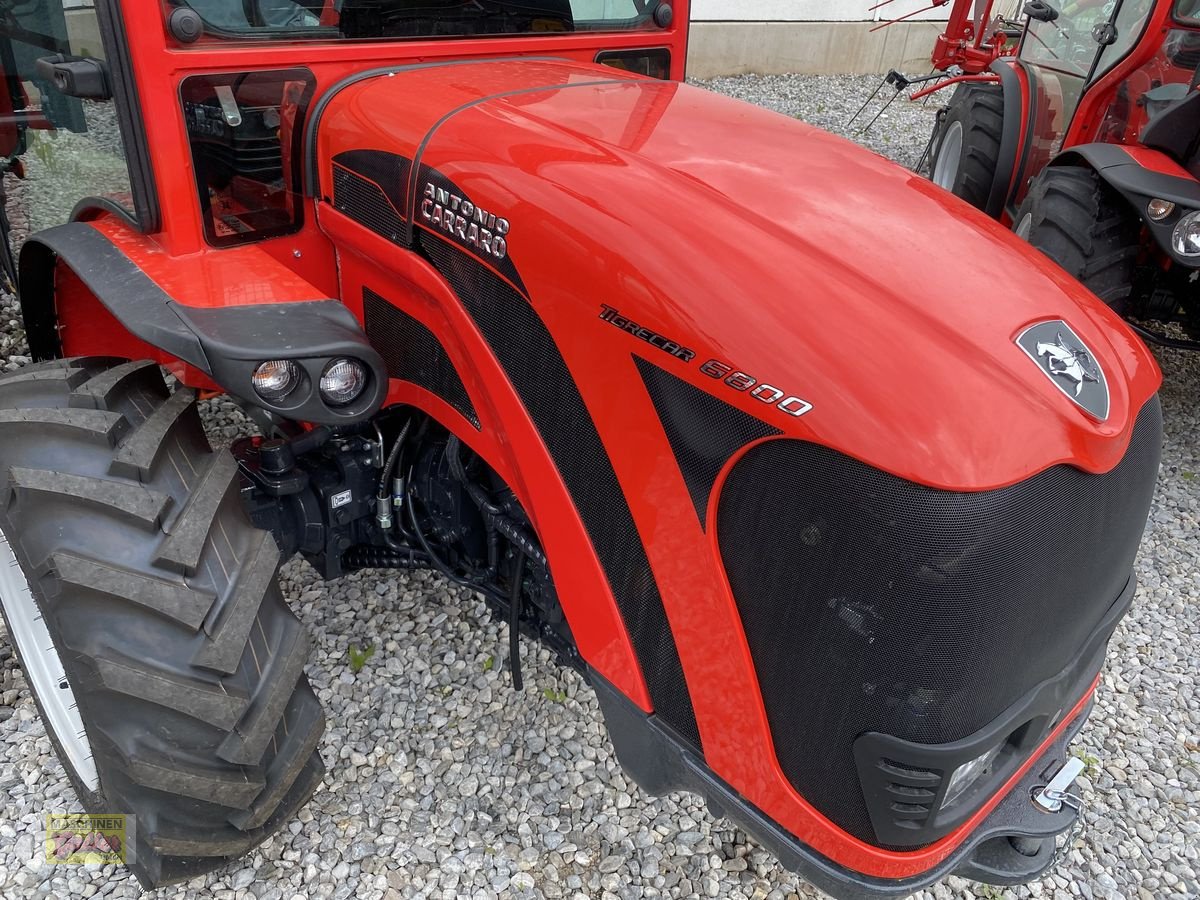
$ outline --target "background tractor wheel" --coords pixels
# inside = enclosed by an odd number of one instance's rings
[[[1015,218],[1014,231],[1057,263],[1118,313],[1125,314],[1131,293],[1139,247],[1140,223],[1121,199],[1089,167],[1048,167],[1033,183]]]
[[[313,793],[324,771],[315,748],[325,722],[319,703],[302,672],[310,646],[305,630],[284,603],[275,578],[280,555],[270,535],[252,527],[239,501],[237,465],[228,453],[211,452],[190,391],[169,392],[155,363],[83,358],[36,365],[0,379],[0,597],[8,632],[60,759],[87,811],[135,815],[134,872],[147,887],[209,871],[248,851],[286,821]]]
[[[1004,101],[1001,85],[985,83],[963,83],[957,88],[941,122],[931,165],[931,180],[981,210],[986,208],[998,167],[1003,125]]]

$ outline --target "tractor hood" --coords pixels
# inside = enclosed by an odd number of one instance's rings
[[[620,417],[622,405],[645,404],[635,356],[673,374],[785,434],[826,444],[876,467],[938,488],[981,489],[1009,485],[1062,461],[1096,473],[1111,469],[1125,452],[1137,413],[1160,383],[1154,359],[1126,326],[1088,292],[1002,227],[922,178],[858,146],[781,115],[686,85],[649,81],[597,66],[529,59],[415,67],[366,78],[330,93],[313,118],[316,147],[310,176],[337,210],[406,247],[441,242],[484,263],[524,294],[548,330],[597,420]]]

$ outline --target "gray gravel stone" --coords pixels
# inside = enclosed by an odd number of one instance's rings
[[[331,771],[311,803],[289,826],[230,869],[158,893],[162,898],[366,898],[615,898],[700,896],[781,900],[819,896],[729,823],[713,819],[694,796],[646,797],[619,772],[593,695],[573,673],[560,671],[545,652],[526,644],[528,689],[517,698],[499,666],[488,666],[505,637],[477,597],[431,573],[391,576],[366,571],[326,586],[304,562],[292,561],[282,569],[282,589],[315,637],[308,672],[329,716],[321,751]],[[1083,789],[1087,826],[1052,877],[1015,890],[985,890],[954,877],[919,896],[930,898],[1200,898],[1197,875],[1200,852],[1200,550],[1200,356],[1156,350],[1166,376],[1163,398],[1167,431],[1161,478],[1138,567],[1141,589],[1133,612],[1116,633],[1094,713],[1077,747],[1101,762]],[[81,811],[51,748],[13,655],[2,645],[0,659],[0,897],[138,897],[137,883],[122,869],[53,871],[38,859],[41,819],[47,810]],[[709,87],[839,131],[876,85],[871,77],[743,77],[709,81]],[[928,138],[935,107],[896,102],[868,133],[851,136],[909,166],[915,162]],[[0,295],[0,367],[14,370],[30,359],[13,297]],[[232,402],[207,401],[202,410],[214,444],[224,445],[249,427]],[[21,184],[12,187],[18,231],[54,212],[55,197],[25,195]],[[356,675],[348,666],[347,647],[376,644],[377,652]],[[109,140],[99,135],[64,140],[61,149]],[[545,699],[544,689],[566,693],[561,704]]]

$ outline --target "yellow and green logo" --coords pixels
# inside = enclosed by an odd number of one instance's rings
[[[47,814],[45,848],[47,862],[53,864],[126,863],[132,837],[131,818],[120,814],[64,814]]]

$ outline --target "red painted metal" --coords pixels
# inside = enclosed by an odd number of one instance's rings
[[[996,83],[1000,80],[998,75],[991,73],[981,73],[981,74],[957,76],[940,81],[932,86],[916,92],[909,97],[910,101],[917,101],[950,87],[965,83]]]
[[[989,28],[996,0],[953,0],[946,28],[937,38],[931,58],[935,70],[944,71],[957,67],[967,74],[978,74],[986,71],[996,59],[1015,52],[1015,45],[1008,44],[1004,33]],[[934,6],[946,5],[944,0]]]

